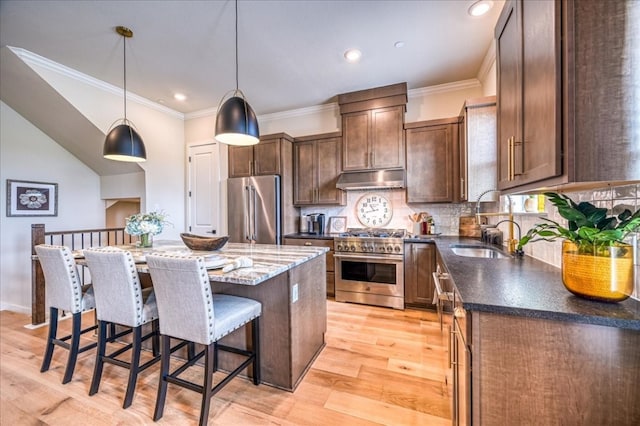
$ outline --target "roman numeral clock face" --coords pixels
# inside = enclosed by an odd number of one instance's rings
[[[390,201],[383,195],[370,193],[371,194],[366,194],[359,199],[356,205],[356,211],[357,217],[361,224],[367,227],[381,227],[386,225],[390,222],[392,215],[392,206]]]

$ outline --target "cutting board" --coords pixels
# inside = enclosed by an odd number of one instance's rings
[[[460,216],[459,221],[459,236],[477,238],[481,238],[481,229],[479,224],[477,223],[476,216]],[[487,217],[480,217],[481,224],[487,224]]]

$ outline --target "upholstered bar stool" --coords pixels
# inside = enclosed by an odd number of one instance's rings
[[[166,254],[147,255],[147,260],[156,295],[160,321],[161,349],[162,355],[160,379],[154,415],[154,420],[159,420],[163,414],[168,382],[203,394],[199,425],[207,425],[211,397],[219,391],[235,376],[250,365],[252,365],[254,385],[260,384],[259,333],[259,319],[262,307],[260,302],[246,298],[221,294],[212,294],[208,274],[202,257],[183,257]],[[204,350],[178,368],[171,374],[169,370],[169,352],[170,338],[176,338],[204,345]],[[216,370],[218,349],[248,357],[238,367],[229,373],[217,384],[213,387],[213,374]],[[251,321],[252,347],[250,351],[231,347],[216,343],[220,339]],[[203,386],[177,377],[202,357],[205,356]]]
[[[93,289],[91,285],[83,286],[79,278],[75,261],[70,249],[64,246],[44,245],[37,245],[35,249],[45,277],[47,306],[50,306],[49,331],[41,372],[45,372],[49,369],[55,345],[69,350],[68,358],[62,383],[65,384],[71,381],[78,354],[96,347],[95,341],[80,348],[80,338],[82,334],[96,329],[98,325],[93,325],[83,330],[81,326],[82,313],[95,308]],[[72,333],[58,339],[57,334],[59,310],[70,312],[72,316]]]
[[[98,336],[98,347],[92,382],[89,395],[93,395],[98,392],[105,362],[129,369],[129,375],[123,408],[129,407],[133,399],[138,374],[151,366],[161,358],[158,354],[159,340],[156,303],[153,289],[142,290],[134,260],[130,252],[112,247],[86,249],[84,253],[92,279],[95,295],[97,316],[99,329]],[[152,337],[154,358],[140,365],[142,342]],[[132,333],[132,343],[106,354],[107,343],[111,343],[128,333]],[[110,322],[130,328],[113,336],[107,333],[107,326]],[[131,351],[130,363],[117,358],[130,349]],[[151,331],[143,336],[142,326],[151,322]]]

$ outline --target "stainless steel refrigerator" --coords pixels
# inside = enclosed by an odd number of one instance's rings
[[[231,178],[227,180],[228,214],[228,227],[229,241],[241,243],[281,244],[281,208],[280,175],[269,175],[240,178]]]

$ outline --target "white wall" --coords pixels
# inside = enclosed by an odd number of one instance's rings
[[[185,194],[186,176],[184,143],[184,123],[182,114],[131,94],[127,103],[127,118],[133,122],[144,141],[147,153],[147,161],[139,164],[145,170],[144,178],[138,175],[132,177],[130,186],[139,185],[142,178],[144,192],[141,196],[141,211],[164,210],[169,216],[169,220],[175,227],[165,227],[164,232],[155,238],[165,239],[179,239],[179,233],[184,231],[186,224],[185,209]],[[106,134],[113,122],[123,116],[123,95],[122,90],[71,70],[40,63],[27,63],[46,81],[95,125]],[[107,200],[117,198],[129,193],[122,188],[122,177],[104,177],[100,195]]]
[[[31,224],[43,222],[48,230],[92,229],[104,226],[105,204],[99,197],[100,189],[100,179],[98,175],[3,102],[0,102],[0,179],[3,186],[0,197],[0,205],[4,206],[0,220],[0,309],[8,309],[20,312],[31,313],[31,263],[30,258]],[[54,217],[7,217],[5,208],[6,204],[6,179],[49,182],[58,184],[58,215]]]

